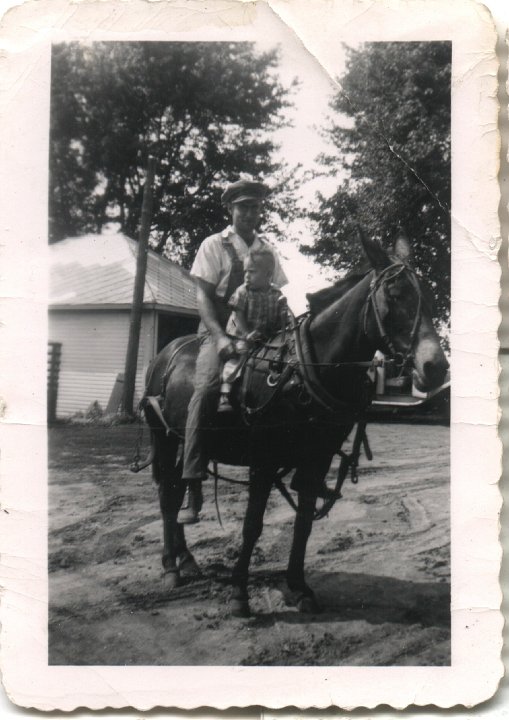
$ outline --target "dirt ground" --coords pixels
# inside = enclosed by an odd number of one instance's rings
[[[253,557],[251,583],[252,618],[244,620],[230,617],[228,574],[236,556],[247,495],[245,488],[220,482],[219,499],[224,529],[217,522],[213,500],[213,483],[206,483],[203,521],[187,530],[188,543],[204,574],[169,592],[161,567],[162,531],[156,490],[149,469],[137,475],[128,472],[138,427],[127,425],[108,428],[65,425],[50,429],[50,525],[49,548],[50,625],[49,663],[59,665],[445,665],[450,663],[449,428],[438,426],[373,424],[367,429],[375,460],[362,459],[358,486],[346,481],[343,496],[327,518],[315,523],[307,554],[307,577],[322,607],[322,613],[308,616],[285,604],[284,572],[291,542],[293,512],[276,490],[269,501],[264,532]],[[222,467],[224,474],[244,478],[245,470]]]

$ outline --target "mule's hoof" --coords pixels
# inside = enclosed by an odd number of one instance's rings
[[[165,586],[170,591],[179,587],[180,583],[180,572],[176,569],[174,570],[166,570],[163,577]]]
[[[235,617],[242,618],[248,618],[251,616],[251,612],[248,600],[236,598],[232,598],[230,605],[231,610],[231,614]]]
[[[285,598],[287,604],[293,606],[300,612],[308,614],[316,614],[321,612],[321,609],[312,590],[307,587],[302,589],[295,589],[289,588],[288,592]]]
[[[317,614],[321,612],[321,609],[314,595],[309,596],[303,594],[297,602],[296,606],[299,612],[307,614]]]
[[[177,563],[178,571],[183,578],[200,577],[202,576],[202,572],[191,552],[187,551],[181,555],[177,557]]]

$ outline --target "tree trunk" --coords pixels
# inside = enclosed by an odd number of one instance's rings
[[[155,159],[149,156],[143,195],[138,247],[136,273],[133,295],[128,345],[126,357],[122,406],[123,414],[133,416],[133,404],[137,366],[137,362],[142,315],[148,248],[148,242],[151,222],[152,204],[152,188],[155,171]]]

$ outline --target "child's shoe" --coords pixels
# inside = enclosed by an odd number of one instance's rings
[[[229,396],[225,393],[221,393],[218,406],[217,413],[224,413],[233,412],[233,409],[230,403]]]

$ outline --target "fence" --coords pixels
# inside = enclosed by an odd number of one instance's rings
[[[57,404],[58,392],[59,374],[61,362],[62,343],[54,342],[49,342],[48,345],[47,403],[47,420],[48,424],[56,422],[57,414]]]

